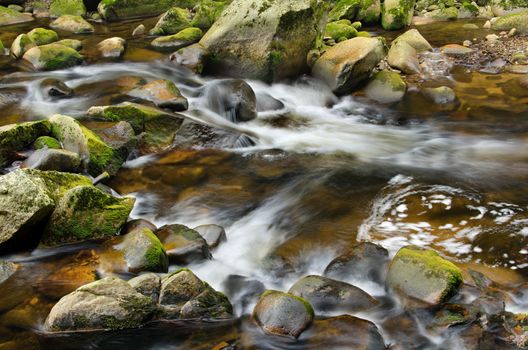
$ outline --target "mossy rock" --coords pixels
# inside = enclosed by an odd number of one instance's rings
[[[105,193],[93,186],[80,186],[72,189],[65,193],[55,208],[45,229],[41,242],[44,246],[53,246],[68,243],[81,242],[85,240],[105,238],[115,236],[126,222],[134,204],[135,199],[129,198],[117,198]]]
[[[449,261],[442,258],[439,254],[432,250],[425,249],[414,246],[408,246],[400,249],[390,264],[387,279],[387,285],[389,288],[412,301],[416,301],[431,305],[437,305],[446,301],[455,294],[463,279],[461,270],[455,265]]]
[[[385,0],[382,11],[381,15],[382,19],[382,27],[387,30],[397,30],[409,26],[411,23],[414,12],[415,0]]]
[[[173,49],[179,49],[190,45],[196,43],[200,40],[203,35],[202,29],[198,28],[191,27],[182,30],[176,34],[165,36],[160,37],[155,39],[150,44],[155,47],[163,48],[167,47]]]
[[[12,124],[0,127],[0,154],[5,154],[9,152],[19,151],[28,147],[41,136],[49,135],[51,131],[51,125],[48,121],[44,120],[43,121],[27,122],[16,124]]]
[[[137,0],[102,0],[98,6],[98,12],[106,21],[114,21],[133,18],[152,17],[163,13],[173,7],[179,7],[188,9],[192,9],[202,1],[198,0],[155,0],[151,1]]]
[[[76,39],[63,39],[56,42],[58,44],[60,44],[73,49],[77,51],[79,51],[81,50],[83,46],[81,41]]]
[[[52,136],[59,140],[62,144],[64,149],[78,153],[90,174],[96,176],[106,171],[112,175],[118,171],[121,165],[126,159],[125,155],[116,152],[113,148],[100,139],[101,138],[74,119],[68,116],[60,115],[54,115],[49,119],[52,126]]]
[[[225,2],[221,1],[203,0],[194,8],[195,14],[192,20],[191,25],[199,28],[203,30],[207,30],[214,24],[221,14],[225,7]]]
[[[89,34],[94,32],[94,27],[84,19],[80,16],[74,15],[63,15],[50,23],[50,27],[54,29],[60,30],[77,34]]]
[[[459,10],[455,7],[449,7],[447,8],[442,8],[434,10],[425,14],[425,18],[430,18],[436,21],[445,21],[454,20],[458,19]]]
[[[15,10],[2,6],[0,6],[0,26],[12,25],[27,22],[35,20],[30,14],[25,13],[21,13]]]
[[[75,50],[60,44],[54,43],[30,48],[24,55],[22,59],[32,64],[33,67],[38,70],[53,70],[70,68],[71,67],[82,64],[84,61],[83,57]]]
[[[333,38],[337,42],[338,42],[350,39],[356,37],[358,32],[351,24],[350,20],[341,20],[339,21],[331,22],[326,25],[325,33],[325,37],[329,37]]]
[[[381,0],[360,0],[360,7],[357,15],[356,20],[360,21],[366,24],[377,24],[379,20],[381,13]]]
[[[496,21],[492,23],[492,29],[500,31],[508,31],[514,28],[516,28],[519,33],[528,34],[528,10],[522,12],[499,17]]]
[[[50,4],[49,11],[50,16],[53,18],[59,17],[64,15],[85,16],[86,14],[86,8],[82,0],[52,0]]]
[[[0,55],[3,55],[4,54],[4,50],[5,48],[3,43],[1,39],[0,41]]]
[[[55,42],[59,40],[58,34],[55,31],[43,28],[35,28],[28,32],[27,34],[30,39],[38,46],[48,44]]]
[[[13,58],[18,59],[22,58],[25,53],[32,48],[36,47],[36,45],[34,41],[26,34],[21,34],[16,37],[11,46],[10,50],[10,54]]]
[[[355,19],[359,11],[360,7],[360,0],[338,0],[328,15],[329,21],[337,21],[343,19],[347,19],[351,21]]]
[[[390,71],[380,71],[375,74],[365,88],[365,93],[369,98],[382,103],[392,103],[400,101],[405,94],[407,85],[398,73]]]
[[[208,244],[198,232],[183,225],[177,224],[171,224],[159,228],[156,234],[162,243],[168,255],[171,262],[179,264],[188,264],[193,262],[211,258],[211,253]]]
[[[175,7],[170,9],[162,15],[156,24],[154,28],[150,30],[150,35],[166,35],[173,34],[177,33],[186,28],[191,27],[191,14],[189,10],[181,8]]]

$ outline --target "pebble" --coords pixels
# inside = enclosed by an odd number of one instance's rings
[[[486,36],[486,40],[490,42],[494,42],[498,40],[499,38],[500,37],[495,34],[490,34]]]
[[[489,20],[484,24],[483,28],[487,29],[491,29],[491,21]]]
[[[517,30],[516,28],[513,28],[509,31],[508,36],[510,37],[514,36],[515,34],[516,36]]]
[[[472,44],[473,43],[469,40],[465,40],[463,43],[463,46],[468,47],[470,47]]]

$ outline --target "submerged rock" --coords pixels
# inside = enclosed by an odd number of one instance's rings
[[[150,35],[164,35],[175,34],[186,28],[191,27],[191,15],[189,10],[177,7],[173,7],[162,15],[156,24],[154,28],[150,30]]]
[[[324,8],[319,0],[298,0],[269,2],[265,0],[234,0],[222,13],[220,17],[201,39],[200,44],[207,50],[208,54],[204,71],[213,74],[219,74],[226,76],[274,81],[297,75],[307,68],[306,57],[309,51],[316,46],[322,35],[323,27]]]
[[[114,277],[108,277],[81,287],[61,299],[52,309],[46,320],[45,329],[49,331],[73,331],[77,330],[116,329],[136,328],[143,325],[153,317],[157,309],[155,302],[150,298],[139,293],[129,283]]]
[[[160,80],[156,80],[136,88],[127,93],[128,95],[152,102],[157,106],[161,108],[166,108],[175,111],[183,111],[188,109],[188,100],[182,95],[180,91],[172,81],[161,79]]]
[[[88,34],[94,32],[94,27],[80,16],[76,15],[63,15],[58,18],[50,23],[50,27],[54,29],[60,30],[77,34]]]
[[[217,225],[213,224],[206,225],[201,225],[193,229],[200,234],[205,240],[210,248],[214,248],[218,246],[223,242],[227,241],[227,238],[225,230],[222,226]]]
[[[152,46],[160,48],[168,48],[179,49],[190,45],[196,43],[200,40],[203,35],[202,29],[192,27],[191,28],[187,28],[180,31],[175,34],[161,37],[154,39],[151,43]]]
[[[53,212],[46,227],[42,238],[41,243],[47,246],[52,246],[67,243],[80,242],[84,240],[106,238],[115,236],[126,222],[135,202],[134,198],[117,198],[107,194],[93,186],[80,186],[70,190],[58,201],[57,206]]]
[[[383,28],[387,30],[397,30],[406,27],[410,25],[412,21],[414,10],[416,0],[385,0],[381,15]]]
[[[86,8],[82,0],[51,0],[49,8],[49,13],[52,18],[59,17],[65,15],[84,16],[86,13]]]
[[[222,80],[216,80],[206,85],[204,92],[206,103],[206,107],[219,114],[231,122],[244,122],[252,120],[257,117],[256,106],[256,96],[252,88],[244,80],[236,79],[226,79]]]
[[[24,161],[23,166],[32,169],[47,170],[51,170],[74,173],[79,171],[81,167],[81,160],[78,154],[73,152],[61,149],[50,149],[46,148],[37,150],[26,160]]]
[[[23,56],[23,60],[31,63],[34,68],[38,70],[53,70],[69,68],[83,63],[84,61],[83,57],[75,50],[66,46],[57,43],[49,44],[31,48]]]
[[[112,58],[116,58],[120,57],[124,54],[126,47],[126,43],[125,39],[118,37],[113,37],[104,40],[97,44],[97,47],[103,57]]]
[[[168,255],[171,262],[178,264],[188,264],[195,261],[211,258],[211,253],[207,244],[207,243],[199,233],[183,225],[174,224],[172,225],[166,225],[158,229],[156,234],[162,243]]]
[[[342,94],[350,93],[354,88],[367,79],[372,71],[384,57],[386,53],[385,44],[380,38],[370,38],[359,37],[341,42],[327,50],[316,62],[312,70],[312,74],[316,77],[324,81],[335,93]]]
[[[32,21],[35,19],[29,14],[25,13],[21,13],[15,10],[2,6],[0,6],[0,26],[4,26],[22,23]]]
[[[253,316],[256,321],[263,330],[268,333],[280,335],[289,335],[297,338],[312,322],[314,318],[314,310],[308,301],[296,296],[278,291],[268,290],[262,294],[253,311]]]
[[[459,286],[462,282],[462,275],[461,271],[457,266],[441,257],[435,251],[419,248],[415,246],[409,246],[400,249],[390,264],[387,279],[387,286],[391,289],[400,294],[413,300],[417,300],[432,305],[437,305],[445,301],[455,294]]]
[[[436,104],[447,104],[452,103],[456,101],[456,95],[454,91],[450,88],[445,86],[434,88],[426,88],[422,90],[422,93],[430,100]]]
[[[289,289],[288,293],[306,299],[313,307],[315,311],[339,311],[347,313],[352,313],[370,309],[377,306],[379,302],[361,289],[347,283],[320,276],[311,275],[304,277],[299,280]]]
[[[232,306],[226,296],[221,293],[216,291],[206,283],[202,281],[191,271],[187,269],[181,269],[168,275],[162,279],[159,303],[162,309],[162,317],[171,319],[218,318],[228,318],[232,316]]]
[[[392,103],[400,101],[404,96],[407,88],[406,84],[398,73],[387,71],[380,71],[374,75],[372,79],[365,88],[365,94],[371,99],[383,103]]]

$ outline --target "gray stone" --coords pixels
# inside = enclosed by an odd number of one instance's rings
[[[188,264],[192,262],[211,258],[209,247],[206,242],[199,233],[183,225],[173,224],[175,225],[166,225],[158,229],[156,233],[163,245],[168,255],[171,262],[178,264]]]
[[[224,228],[218,225],[213,224],[201,225],[193,229],[198,232],[205,240],[210,248],[215,248],[223,242],[227,241],[226,233]]]

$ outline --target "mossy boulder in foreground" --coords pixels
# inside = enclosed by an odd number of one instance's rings
[[[93,185],[76,187],[68,191],[64,195],[59,201],[49,220],[40,243],[49,246],[79,242],[90,239],[108,238],[116,235],[120,229],[126,222],[134,204],[135,200],[131,198],[117,198],[103,192]]]
[[[272,290],[268,290],[261,295],[253,311],[253,317],[263,330],[268,333],[280,335],[288,335],[298,337],[312,322],[314,318],[314,311],[309,302],[302,298],[290,294]]]
[[[84,61],[83,57],[75,50],[69,47],[56,43],[52,43],[50,44],[34,47],[26,51],[22,59],[32,64],[32,65],[36,70],[53,70],[69,68],[83,63]]]
[[[308,52],[321,44],[324,24],[323,20],[325,7],[320,0],[269,1],[265,0],[234,0],[222,13],[220,17],[201,39],[200,43],[208,52],[204,72],[213,74],[218,73],[225,76],[252,78],[268,81],[273,81],[297,75],[307,68],[306,57]]]
[[[455,294],[459,286],[463,280],[461,270],[454,264],[442,258],[439,254],[432,250],[424,249],[414,246],[408,246],[400,249],[390,264],[387,279],[387,286],[404,297],[431,305],[437,305],[448,300],[451,296]]]

